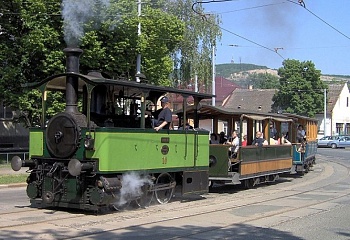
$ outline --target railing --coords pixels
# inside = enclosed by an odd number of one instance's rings
[[[29,158],[29,154],[28,149],[10,149],[6,148],[8,149],[0,149],[0,163],[4,163],[8,164],[12,157],[17,156],[21,157],[22,160],[28,159]]]

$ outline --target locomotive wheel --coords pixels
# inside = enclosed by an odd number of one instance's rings
[[[111,204],[110,207],[114,210],[118,211],[122,211],[128,208],[130,204],[131,201],[129,201],[125,202],[126,203],[119,205],[121,204]]]
[[[141,197],[135,200],[136,203],[138,207],[145,208],[149,207],[153,199],[154,193],[151,189],[150,190],[151,186],[152,185],[146,184],[141,187],[142,193]]]
[[[159,204],[165,204],[169,202],[173,195],[175,188],[175,184],[172,188],[171,184],[172,184],[175,182],[169,173],[163,173],[159,175],[156,181],[156,185],[155,196]],[[171,185],[168,187],[160,188],[158,191],[157,189],[157,185]]]

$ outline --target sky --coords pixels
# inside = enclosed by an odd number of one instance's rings
[[[216,14],[221,18],[222,36],[217,42],[215,64],[232,63],[248,63],[265,66],[274,69],[281,68],[284,59],[295,59],[301,61],[312,61],[315,65],[316,69],[321,70],[321,74],[350,75],[350,0],[302,0],[306,7],[300,6],[297,0],[216,0],[201,0],[208,3],[202,3],[206,13]]]

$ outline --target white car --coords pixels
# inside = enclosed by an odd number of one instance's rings
[[[317,140],[317,145],[319,148],[322,147],[330,147],[332,146],[328,145],[329,142],[335,140],[339,139],[339,136],[325,136]]]
[[[339,148],[341,148],[350,147],[350,136],[342,136],[335,140],[333,140],[327,143],[328,146],[334,149]]]

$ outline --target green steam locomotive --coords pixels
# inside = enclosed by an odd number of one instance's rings
[[[154,197],[161,204],[167,203],[173,196],[175,188],[181,188],[181,194],[200,194],[208,191],[208,169],[209,153],[208,132],[204,130],[164,130],[155,131],[151,126],[150,116],[146,116],[146,108],[151,106],[151,110],[156,110],[157,101],[166,94],[174,94],[182,97],[183,109],[185,109],[189,98],[196,107],[201,100],[211,98],[211,94],[205,94],[122,79],[107,79],[97,72],[91,72],[85,75],[79,73],[79,60],[82,50],[78,48],[63,49],[67,57],[65,73],[52,76],[38,83],[28,84],[28,87],[40,89],[42,93],[42,126],[30,129],[29,160],[23,160],[18,157],[12,159],[12,168],[17,171],[22,167],[29,167],[30,174],[27,180],[27,194],[33,206],[73,208],[98,211],[105,207],[113,206],[119,208],[134,200],[141,206],[148,206]],[[46,97],[48,91],[61,91],[65,93],[66,107],[64,112],[59,113],[50,119],[46,120]],[[194,127],[198,128],[199,120],[197,116],[194,120]],[[181,121],[186,122],[185,115]]]

